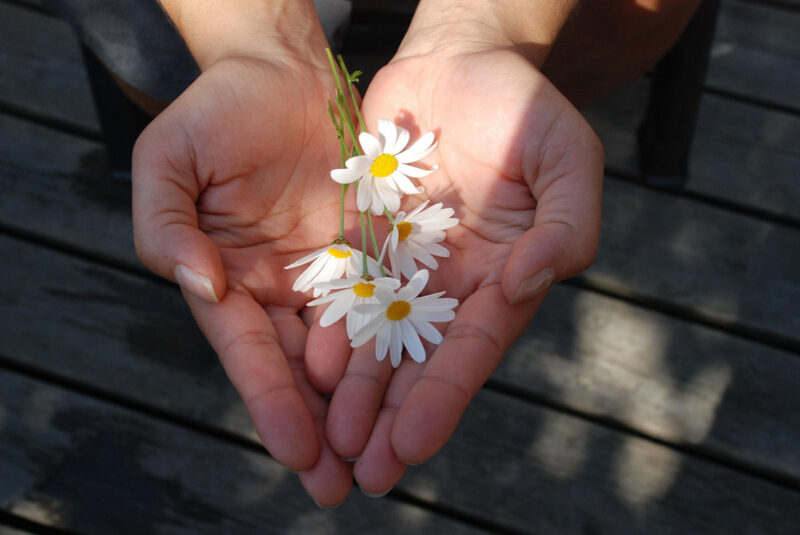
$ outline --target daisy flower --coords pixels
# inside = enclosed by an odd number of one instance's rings
[[[319,323],[323,328],[331,325],[346,315],[346,325],[348,338],[352,339],[356,332],[368,323],[373,318],[374,314],[364,314],[354,310],[354,305],[371,304],[378,303],[378,299],[374,296],[376,288],[383,288],[389,291],[398,290],[401,281],[390,277],[375,277],[368,275],[363,275],[327,282],[315,283],[313,287],[334,292],[309,302],[306,306],[314,306],[326,303],[331,303],[321,317]]]
[[[436,170],[437,165],[428,171],[408,164],[422,159],[431,153],[437,146],[432,132],[427,133],[405,150],[410,137],[409,132],[386,119],[380,119],[378,123],[379,139],[364,131],[359,136],[359,143],[365,154],[348,159],[345,163],[346,169],[333,169],[330,174],[331,178],[337,182],[347,184],[358,181],[357,206],[361,212],[371,209],[373,214],[379,215],[383,213],[385,208],[392,212],[399,210],[401,194],[420,194],[424,189],[413,184],[409,177],[422,178]]]
[[[445,240],[445,230],[457,226],[459,219],[452,217],[455,211],[450,208],[443,208],[442,202],[426,208],[429,201],[425,201],[409,213],[399,212],[384,245],[381,255],[381,261],[387,249],[392,271],[397,277],[401,274],[409,279],[418,271],[416,259],[429,268],[438,269],[438,263],[433,256],[449,257],[451,252],[437,243]]]
[[[418,297],[427,283],[429,275],[428,270],[420,270],[409,281],[407,285],[396,293],[382,288],[376,288],[375,295],[379,303],[354,306],[357,312],[365,314],[375,314],[374,318],[356,333],[351,343],[352,348],[359,347],[376,336],[375,354],[378,361],[384,360],[388,350],[393,368],[399,367],[404,346],[413,360],[420,363],[425,361],[426,354],[419,336],[432,343],[439,344],[443,336],[432,326],[430,322],[448,322],[456,316],[453,310],[459,302],[455,299],[441,297],[444,292]]]
[[[328,282],[342,277],[342,275],[353,276],[362,273],[361,264],[362,252],[352,248],[347,240],[342,238],[336,240],[330,245],[322,248],[283,268],[290,269],[312,262],[310,266],[298,277],[292,287],[294,291],[304,292],[313,288],[313,296],[317,297],[328,294],[329,290],[314,287],[315,283]],[[368,271],[379,273],[377,262],[368,256]]]

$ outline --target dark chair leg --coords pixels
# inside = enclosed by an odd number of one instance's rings
[[[643,121],[639,129],[639,145],[640,167],[645,181],[653,187],[676,188],[684,185],[688,176],[689,157],[700,100],[702,93],[719,8],[720,0],[704,0],[676,44],[658,63],[653,73],[648,107]]]
[[[116,83],[102,62],[86,46],[82,46],[82,51],[96,108],[100,122],[107,151],[109,175],[114,179],[131,180],[131,159],[133,146],[139,135],[152,118],[129,100]]]

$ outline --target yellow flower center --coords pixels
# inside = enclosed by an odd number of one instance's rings
[[[402,241],[406,239],[410,234],[412,230],[412,224],[408,222],[404,221],[403,222],[397,223],[396,227],[398,231],[399,235],[399,240]]]
[[[411,310],[411,305],[407,302],[402,300],[398,300],[391,303],[387,309],[386,315],[389,320],[398,321],[404,318],[409,314]]]
[[[370,172],[373,176],[382,178],[391,175],[398,167],[398,160],[392,155],[387,153],[383,153],[376,158],[370,168]]]
[[[370,283],[363,283],[359,282],[353,286],[353,292],[358,296],[364,298],[372,297],[374,293],[375,285]]]
[[[330,247],[327,251],[329,255],[339,259],[347,258],[351,256],[351,253],[349,249],[344,251],[342,251],[334,247]]]

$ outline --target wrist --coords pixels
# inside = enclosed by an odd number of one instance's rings
[[[500,48],[512,48],[519,52],[538,68],[542,66],[562,27],[578,3],[578,0],[566,0],[555,2],[548,0],[511,0],[500,2],[488,2],[484,0],[421,0],[411,25],[396,55],[397,59],[417,55],[424,55],[436,52],[465,53]]]
[[[161,5],[180,33],[201,69],[205,70],[215,63],[230,57],[254,57],[269,60],[287,61],[291,58],[319,64],[324,67],[324,49],[328,45],[311,0],[227,0],[223,2],[208,0],[160,0]]]

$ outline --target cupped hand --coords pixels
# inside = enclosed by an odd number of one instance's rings
[[[436,131],[440,146],[425,162],[439,165],[438,171],[420,180],[426,193],[403,199],[408,209],[427,198],[454,208],[461,225],[448,231],[446,245],[451,254],[432,275],[426,293],[443,290],[462,301],[454,321],[444,327],[445,336],[438,348],[428,347],[428,361],[420,366],[406,358],[397,370],[392,370],[387,361],[377,362],[371,345],[356,349],[332,399],[327,425],[328,437],[335,451],[346,457],[358,457],[354,474],[363,491],[379,495],[393,487],[408,465],[423,462],[439,450],[452,434],[466,407],[528,323],[551,283],[578,274],[593,261],[598,240],[603,159],[602,145],[580,114],[523,55],[508,47],[484,46],[466,47],[459,43],[420,54],[399,55],[376,75],[365,96],[363,108],[368,128],[374,132],[378,118],[389,118],[417,134]]]
[[[285,271],[282,267],[327,244],[337,235],[339,218],[339,187],[328,178],[329,170],[339,164],[340,148],[326,109],[334,87],[322,47],[316,53],[321,62],[302,57],[276,54],[268,60],[234,55],[215,63],[144,131],[134,150],[133,189],[135,241],[140,258],[152,271],[179,283],[198,323],[219,356],[226,371],[245,403],[260,437],[273,458],[299,473],[304,486],[319,504],[330,506],[342,501],[352,487],[352,466],[339,458],[328,445],[323,427],[328,403],[318,392],[319,380],[308,376],[307,360],[317,359],[323,377],[341,375],[330,367],[343,367],[350,350],[333,329],[316,331],[309,314],[300,313],[310,296],[290,290],[298,271]],[[337,344],[327,343],[330,336],[336,337]]]

